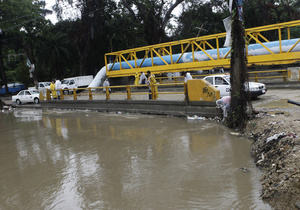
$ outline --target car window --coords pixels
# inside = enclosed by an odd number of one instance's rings
[[[71,80],[69,84],[71,85],[75,84],[75,81],[73,80]]]
[[[24,96],[24,91],[20,91],[18,95],[22,96],[23,94]]]
[[[206,81],[212,84],[213,84],[213,77],[209,77],[205,78]]]
[[[28,91],[25,91],[25,95],[30,95],[32,94]]]
[[[215,77],[215,85],[222,85],[223,83],[223,78],[221,77]]]
[[[39,94],[39,91],[35,90],[30,91],[34,94],[34,93],[37,94],[35,93]]]
[[[215,85],[230,85],[228,83],[224,78],[220,77],[216,77],[215,80]]]
[[[40,87],[44,87],[44,84],[40,84]]]

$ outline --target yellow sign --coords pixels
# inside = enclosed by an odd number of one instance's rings
[[[215,101],[219,99],[220,99],[220,91],[212,85],[206,81],[202,79],[194,79],[192,80],[188,80],[187,83],[187,91],[189,99],[189,101]]]

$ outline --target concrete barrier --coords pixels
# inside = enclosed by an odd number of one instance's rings
[[[165,115],[186,116],[192,116],[194,115],[206,117],[215,117],[221,114],[217,112],[215,102],[201,101],[188,102],[184,101],[167,101],[145,100],[134,101],[132,100],[75,100],[53,100],[51,101],[41,101],[40,103],[42,108],[55,109],[69,109],[88,110],[116,112],[120,111],[125,112],[135,113],[150,114]]]

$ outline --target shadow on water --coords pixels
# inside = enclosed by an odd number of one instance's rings
[[[72,111],[48,110],[38,111],[37,110],[16,110],[12,113],[1,113],[0,128],[4,137],[0,142],[0,185],[2,186],[0,202],[0,209],[181,209],[271,209],[260,198],[260,171],[256,169],[250,156],[251,141],[230,134],[230,130],[209,120],[190,120],[172,117],[121,113],[102,113],[86,111]]]

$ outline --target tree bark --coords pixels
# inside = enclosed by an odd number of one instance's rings
[[[3,43],[4,34],[0,32],[0,65],[1,77],[5,86],[6,93],[10,93],[9,92],[7,84],[7,81],[5,72],[5,68],[3,59],[2,48],[2,41]]]
[[[251,99],[248,91],[245,85],[248,80],[247,61],[245,53],[245,31],[241,21],[239,19],[239,15],[236,0],[233,0],[232,25],[232,40],[231,63],[230,73],[231,91],[231,101],[230,106],[231,110],[227,119],[227,123],[228,127],[238,129],[243,129],[247,122],[248,118],[247,109],[247,105],[251,105],[250,106],[252,110]]]

